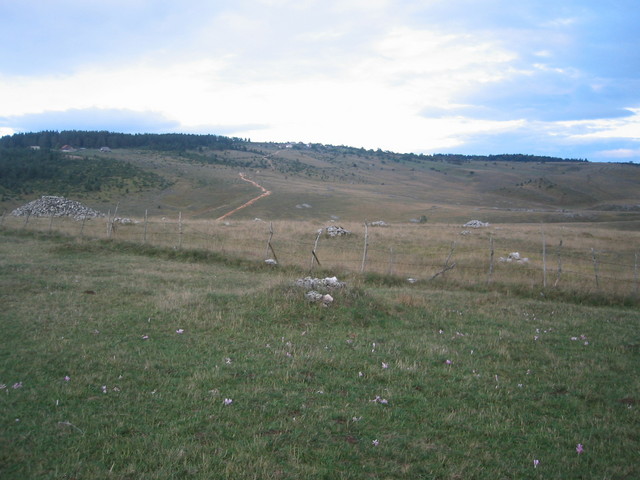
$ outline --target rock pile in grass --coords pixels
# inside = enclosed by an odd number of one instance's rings
[[[330,289],[342,288],[346,286],[345,282],[341,282],[335,277],[317,278],[307,277],[296,280],[296,286],[314,290],[323,289],[325,290]]]
[[[332,225],[325,228],[326,235],[330,237],[333,237],[346,236],[351,234],[351,232],[339,226]]]
[[[60,196],[42,196],[41,198],[28,203],[12,211],[11,215],[15,216],[58,217],[68,216],[78,220],[85,218],[104,217],[104,214],[88,207],[79,202],[70,200]]]
[[[301,278],[296,281],[296,286],[310,290],[305,293],[305,298],[312,303],[320,303],[322,306],[327,307],[333,303],[334,299],[329,293],[322,293],[342,288],[346,286],[345,282],[341,282],[335,277],[319,278],[315,278],[309,277]]]
[[[479,220],[471,220],[463,225],[463,227],[470,228],[475,228],[488,227],[490,223],[483,222]]]

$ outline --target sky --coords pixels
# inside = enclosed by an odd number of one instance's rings
[[[621,162],[640,162],[640,9],[634,0],[331,0],[0,0],[0,135],[41,130],[105,130],[129,133],[210,133],[260,141],[319,143],[398,152],[486,154],[518,153]]]

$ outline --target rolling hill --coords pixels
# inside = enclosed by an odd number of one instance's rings
[[[131,136],[101,132],[71,132],[76,136],[52,137],[56,132],[43,132],[49,134],[46,143],[36,134],[2,138],[0,142],[0,185],[2,196],[2,209],[6,211],[42,195],[67,195],[92,207],[105,210],[119,204],[122,213],[132,216],[173,214],[179,212],[193,218],[217,218],[261,194],[260,189],[239,177],[240,173],[273,193],[234,214],[233,218],[383,220],[390,222],[404,222],[424,216],[431,222],[458,222],[476,218],[491,222],[623,222],[618,225],[636,229],[640,223],[640,165],[614,164],[521,155],[472,156],[452,155],[416,155],[325,145],[261,143],[215,136],[167,135]],[[50,159],[12,183],[7,178],[38,154]],[[59,153],[60,142],[75,139],[74,151]],[[98,184],[100,188],[86,188],[86,178]],[[32,144],[46,144],[39,150],[30,148]]]

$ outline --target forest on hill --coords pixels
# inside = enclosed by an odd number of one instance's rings
[[[105,159],[63,154],[57,150],[41,149],[37,150],[21,148],[0,148],[0,197],[2,201],[35,193],[54,193],[64,195],[72,193],[84,193],[99,192],[106,189],[114,189],[126,193],[130,190],[139,191],[151,188],[165,188],[171,184],[160,175],[147,171],[128,162],[112,159]]]
[[[84,131],[71,130],[67,131],[46,131],[27,133],[20,133],[0,138],[0,148],[19,148],[38,147],[46,149],[59,149],[66,145],[76,148],[89,148],[93,149],[105,147],[114,148],[145,148],[166,151],[185,150],[205,147],[210,149],[221,150],[225,149],[240,150],[246,149],[246,140],[224,136],[171,133],[165,134],[131,134],[103,131]]]
[[[210,134],[184,134],[180,133],[152,134],[148,133],[132,134],[104,131],[65,130],[67,131],[46,131],[14,134],[10,136],[0,137],[0,148],[20,148],[37,147],[47,149],[59,149],[67,145],[77,149],[98,149],[103,147],[116,148],[136,148],[165,151],[182,151],[206,148],[212,150],[235,150],[246,151],[252,148],[251,140]],[[331,152],[360,155],[365,154],[385,158],[391,161],[437,161],[458,164],[474,161],[505,162],[587,162],[587,159],[569,159],[557,157],[525,154],[503,154],[481,155],[447,154],[438,153],[432,154],[396,153],[379,149],[375,150],[345,146],[338,146],[319,144],[298,143],[289,144],[292,149]]]

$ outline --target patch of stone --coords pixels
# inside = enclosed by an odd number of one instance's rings
[[[325,231],[326,235],[332,238],[337,237],[350,235],[352,233],[351,232],[339,226],[332,225],[327,227],[326,226]]]
[[[299,287],[304,287],[305,289],[316,290],[322,290],[335,289],[342,288],[346,286],[346,282],[340,282],[336,277],[316,278],[308,277],[298,279],[295,284]]]
[[[506,257],[500,257],[499,260],[500,262],[511,263],[518,263],[522,264],[530,262],[528,261],[530,260],[526,257],[521,257],[521,255],[517,252],[512,252]]]
[[[475,228],[488,227],[490,223],[479,221],[481,220],[471,220],[463,225],[463,227],[468,228]]]
[[[305,298],[309,301],[313,303],[320,303],[325,307],[330,305],[334,300],[332,296],[328,294],[322,294],[316,291],[312,290],[305,294]]]
[[[381,220],[377,221],[375,221],[370,223],[369,225],[374,226],[383,227],[387,227],[388,225],[387,223]]]
[[[41,198],[28,203],[12,211],[11,215],[19,217],[22,216],[48,217],[52,216],[57,217],[71,217],[77,220],[81,220],[87,218],[104,217],[105,214],[86,206],[79,202],[67,199],[60,196],[42,196]]]

